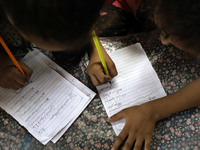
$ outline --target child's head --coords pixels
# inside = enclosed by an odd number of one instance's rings
[[[200,1],[198,0],[159,0],[158,5],[155,11],[155,20],[157,24],[157,25],[161,31],[161,40],[163,44],[172,44],[181,49],[188,52],[195,54],[200,54]]]
[[[10,23],[28,40],[36,44],[38,47],[49,50],[56,50],[77,49],[87,43],[89,39],[90,35],[90,31],[98,16],[101,8],[105,0],[0,0],[0,4],[2,8]]]

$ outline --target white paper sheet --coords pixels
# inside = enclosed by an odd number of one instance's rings
[[[57,139],[53,142],[56,142],[73,122],[80,114],[85,108],[91,100],[96,94],[90,90],[77,80],[61,68],[54,63],[44,55],[38,51],[28,53],[23,60],[29,67],[33,69],[33,73],[31,78],[31,82],[18,92],[17,91],[0,88],[0,106],[10,114],[22,125],[37,139],[44,144],[45,144],[49,141],[54,137]],[[59,68],[66,77],[67,74],[68,81],[50,67],[41,61],[48,62],[52,62],[48,64],[53,64],[53,66]],[[75,86],[79,86],[80,88],[84,88],[84,92],[83,92]],[[69,83],[70,80],[73,84]]]
[[[42,62],[46,64],[51,68],[57,72],[63,77],[69,81],[70,83],[76,87],[86,95],[90,98],[89,99],[88,102],[85,102],[85,105],[80,108],[77,107],[77,112],[73,119],[61,130],[51,141],[55,143],[60,139],[60,138],[67,130],[76,119],[87,106],[95,96],[97,94],[94,92],[78,80],[62,68],[50,59],[45,55],[38,50],[36,49],[35,48],[31,55],[34,55],[35,59],[36,57],[38,61],[42,60]]]
[[[139,105],[146,102],[165,96],[166,94],[163,88],[157,75],[149,61],[140,43],[126,47],[109,54],[113,61],[114,61],[118,71],[118,75],[112,80],[111,84],[105,84],[97,87],[99,94],[107,113],[109,117],[124,109],[135,105]],[[125,121],[124,119],[119,121],[112,124],[116,135],[120,133],[124,125]]]

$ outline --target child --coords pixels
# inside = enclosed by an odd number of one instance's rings
[[[106,6],[107,5],[113,3],[114,6],[119,8],[136,17],[136,12],[140,5],[143,0],[102,0],[94,1],[90,0],[84,1],[79,0],[73,1],[49,1],[45,0],[27,1],[14,1],[0,0],[2,9],[9,21],[18,31],[26,40],[33,42],[37,46],[42,49],[46,50],[59,51],[64,51],[63,55],[70,53],[70,55],[67,59],[71,56],[77,56],[83,53],[82,47],[90,47],[92,41],[93,51],[89,51],[90,58],[90,62],[87,69],[87,72],[91,79],[94,85],[98,85],[107,82],[117,75],[117,71],[114,64],[101,45],[102,49],[110,74],[109,76],[104,74],[97,52],[92,40],[90,31],[93,25],[97,18],[99,11],[102,7],[102,5]],[[11,63],[8,57],[2,56],[6,58],[7,62],[0,63],[5,65],[0,68],[0,85],[7,88],[18,89],[22,87],[27,81],[30,77],[32,72],[28,66],[24,67],[26,64],[20,63],[26,74],[26,77],[22,76],[14,66],[10,67],[7,63]],[[93,27],[98,31],[98,28]],[[117,25],[117,30],[119,30]],[[114,24],[113,22],[110,23]]]
[[[140,150],[144,141],[145,150],[149,150],[150,148],[151,139],[156,121],[157,121],[176,112],[198,105],[200,105],[200,79],[197,79],[185,87],[174,93],[168,96],[152,101],[146,103],[138,106],[135,106],[125,109],[108,119],[111,123],[124,118],[126,119],[126,123],[122,131],[119,135],[114,144],[112,149],[118,149],[121,144],[125,141],[124,148],[125,150],[132,149],[133,143],[135,142],[134,146],[134,150]],[[185,51],[192,54],[198,58],[200,58],[200,18],[200,1],[196,0],[159,0],[158,4],[155,11],[155,21],[161,33],[161,42],[166,45],[172,44],[181,50]]]
[[[18,31],[26,40],[30,41],[40,48],[45,50],[58,51],[66,51],[74,55],[79,55],[81,48],[88,44],[93,46],[93,51],[89,51],[91,59],[90,62],[90,76],[94,84],[96,85],[107,82],[117,75],[117,72],[114,64],[103,48],[102,49],[106,63],[110,73],[109,75],[105,75],[102,69],[101,63],[92,40],[91,33],[92,28],[94,23],[98,16],[100,10],[104,4],[104,0],[94,0],[81,1],[83,0],[70,1],[60,0],[62,1],[46,0],[21,1],[11,0],[1,0],[0,5],[4,13],[8,20]],[[18,89],[24,86],[25,84],[30,78],[32,71],[30,68],[23,63],[20,64],[25,73],[25,77],[21,75],[18,71],[12,64],[12,63],[7,56],[0,56],[0,63],[3,64],[0,68],[0,86],[7,88]]]
[[[139,32],[141,29],[141,24],[138,19],[138,15],[136,14],[142,2],[142,0],[106,0],[105,7],[101,9],[101,18],[100,16],[96,23],[96,29],[95,29],[99,34],[99,36],[122,36],[127,34],[130,30],[130,29],[134,30],[131,32]]]
[[[153,11],[150,11],[153,9],[148,9],[154,6],[156,2],[156,0],[152,1],[153,0],[106,0],[106,7],[102,8],[101,10],[99,19],[97,20],[95,29],[98,33],[98,35],[102,37],[115,36],[123,36],[132,33],[144,32],[155,29],[155,25],[152,15],[153,17]],[[110,5],[107,4],[112,4]]]
[[[94,27],[99,36],[103,37],[104,36],[108,37],[109,36],[123,36],[129,33],[145,31],[155,29],[155,25],[152,20],[150,16],[152,16],[150,11],[145,7],[148,6],[154,6],[155,2],[150,0],[105,0],[104,7],[101,9],[100,16],[97,20]],[[97,64],[96,61],[99,60],[97,53],[96,55],[92,55],[90,58],[90,62],[87,68],[87,72],[91,79],[94,85],[98,85],[103,83],[103,79],[104,75],[103,73],[97,71],[102,68],[101,67],[93,64]],[[101,44],[101,48],[104,52],[105,51],[103,47]],[[92,51],[96,53],[96,50]],[[114,65],[113,68],[115,68]],[[115,69],[114,72],[116,72]],[[148,16],[147,14],[148,11]],[[99,73],[94,73],[97,72]]]

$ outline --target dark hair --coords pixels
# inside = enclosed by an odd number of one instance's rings
[[[185,44],[185,46],[199,50],[200,46],[199,41],[200,43],[200,1],[198,0],[159,0],[158,4],[155,10],[155,19],[157,24],[160,29],[161,30],[166,34],[178,37],[180,40],[184,40]]]
[[[0,0],[0,4],[6,15],[11,18],[13,22],[15,27],[20,31],[26,34],[32,34],[40,37],[46,40],[51,40],[59,42],[64,42],[70,44],[77,44],[77,41],[82,42],[87,39],[87,35],[88,36],[93,25],[99,14],[99,12],[102,7],[104,3],[104,0]]]

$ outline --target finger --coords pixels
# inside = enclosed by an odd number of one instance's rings
[[[12,84],[7,84],[8,86],[6,88],[17,90],[23,87],[23,86],[19,84],[15,81],[15,82],[10,83]]]
[[[141,150],[142,145],[144,140],[141,138],[137,138],[134,146],[134,150]]]
[[[23,85],[21,86],[26,85],[24,84],[28,81],[26,77],[21,74],[21,72],[19,72],[17,68],[13,66],[12,65],[9,69],[9,73],[7,73],[7,79],[10,80],[8,81],[14,85],[17,84]]]
[[[99,71],[94,74],[100,83],[104,83],[110,81],[112,79],[109,75],[105,75],[104,72],[100,71]]]
[[[12,88],[10,89],[17,90],[18,90],[24,86],[21,85],[15,85],[17,86],[12,86]]]
[[[93,84],[96,86],[100,85],[100,83],[97,79],[96,76],[92,75],[89,75],[91,79]]]
[[[112,79],[109,75],[105,75],[104,80],[103,84],[104,83],[106,83],[112,80]]]
[[[135,140],[135,137],[133,132],[132,132],[130,133],[129,134],[129,135],[124,145],[123,150],[130,150],[131,149],[133,144]]]
[[[146,138],[145,141],[145,150],[150,150],[151,137],[152,136],[150,136]]]
[[[0,82],[0,85],[5,88],[14,89],[15,89],[15,90],[20,88],[24,86],[22,85],[21,84],[17,82],[17,78],[26,78],[22,76],[24,75],[20,74],[20,73],[16,67],[12,65],[10,66],[8,66],[5,72],[5,76],[3,77],[2,78]]]
[[[0,85],[1,87],[11,89],[13,88],[12,84],[8,83],[6,83],[6,84],[1,82]]]
[[[21,88],[25,85],[20,84],[16,81],[14,82],[13,82],[12,86],[14,87],[11,89],[15,89],[16,90]]]
[[[125,127],[124,127],[122,131],[121,131],[113,145],[112,150],[117,150],[119,147],[121,145],[128,135],[128,133]]]
[[[108,118],[108,121],[111,122],[115,122],[124,118],[124,115],[123,110],[121,111],[120,112],[116,114],[111,117]]]
[[[109,62],[107,64],[109,71],[111,77],[113,77],[117,76],[118,73],[115,65],[113,62],[113,61]]]
[[[21,78],[19,77],[14,80],[20,85],[23,86],[28,82],[27,78]]]
[[[95,67],[93,67],[91,74],[95,76],[96,76],[97,80],[101,83],[103,83],[107,82],[111,80],[111,77],[107,75],[105,75],[104,71],[103,73],[102,65],[100,64],[96,64]]]
[[[19,62],[21,67],[22,67],[23,72],[24,70],[25,75],[27,78],[29,80],[31,76],[33,71],[32,70],[31,68],[30,68],[25,64],[21,62]]]
[[[11,83],[10,81],[12,88],[10,89],[14,89],[17,90],[23,87],[27,81],[26,77],[25,77],[16,69],[13,73],[13,77],[11,81],[10,79]]]
[[[17,83],[23,86],[28,82],[27,78],[24,76],[19,72],[16,74],[15,80]]]

